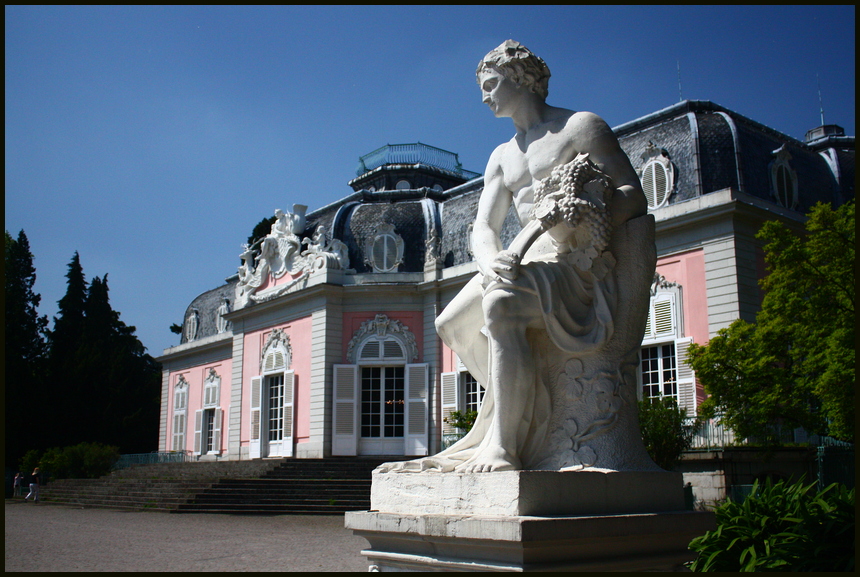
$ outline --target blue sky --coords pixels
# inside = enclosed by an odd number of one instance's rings
[[[514,133],[509,119],[496,119],[482,103],[473,74],[480,58],[507,38],[517,39],[543,58],[551,69],[549,104],[596,112],[613,127],[679,101],[678,64],[683,99],[710,100],[798,139],[820,123],[817,75],[820,80],[825,119],[855,134],[855,8],[851,6],[685,7],[418,7],[5,7],[5,228],[14,236],[24,228],[34,252],[42,314],[54,315],[65,288],[66,266],[77,249],[88,280],[108,273],[112,305],[154,356],[180,341],[167,327],[180,321],[189,302],[236,272],[240,247],[260,219],[300,202],[314,210],[348,194],[359,156],[388,143],[422,142],[459,153],[463,167],[481,173],[492,149]]]

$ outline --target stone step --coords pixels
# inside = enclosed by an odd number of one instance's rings
[[[43,493],[46,501],[76,505],[134,510],[160,510],[176,512],[197,512],[255,514],[333,514],[369,509],[372,472],[380,463],[397,459],[397,457],[379,458],[287,459],[233,462],[166,463],[134,466],[98,479],[56,481],[45,487]]]
[[[353,506],[331,505],[293,505],[275,504],[269,505],[247,504],[226,504],[222,506],[214,506],[208,505],[196,506],[185,504],[169,512],[176,514],[200,513],[235,514],[262,514],[329,515],[341,514],[346,511],[357,511],[366,510],[369,505],[363,504]]]

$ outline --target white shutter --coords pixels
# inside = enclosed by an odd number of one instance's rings
[[[458,433],[458,429],[443,420],[451,415],[452,412],[459,410],[459,402],[458,385],[460,372],[441,373],[441,396],[442,400],[441,404],[442,414],[442,435],[450,435]]]
[[[195,455],[201,455],[202,439],[203,411],[202,409],[195,411],[195,419],[194,448],[193,450]]]
[[[212,444],[214,453],[221,454],[222,423],[223,421],[223,411],[220,407],[216,407],[214,411],[213,440]]]
[[[688,348],[694,340],[690,337],[675,340],[676,367],[679,403],[679,407],[687,409],[687,417],[695,417],[697,408],[695,384],[695,375],[693,370],[689,363]]]
[[[332,456],[353,456],[357,455],[358,433],[358,408],[359,404],[358,379],[358,365],[333,365],[333,389],[332,436]]]
[[[282,457],[293,457],[294,426],[295,408],[294,398],[295,396],[295,374],[294,370],[284,371],[283,424]]]
[[[250,431],[249,454],[250,458],[261,458],[261,421],[262,377],[257,377],[251,378],[250,413]]]
[[[406,426],[404,441],[404,454],[411,456],[420,456],[428,454],[428,428],[427,424],[428,390],[428,375],[429,369],[428,364],[407,364],[405,368],[406,377],[405,390],[406,394],[405,413],[404,418]]]
[[[180,413],[175,413],[173,420],[173,438],[172,451],[184,451],[185,449],[184,443],[185,423],[185,412]]]
[[[659,337],[676,336],[676,331],[675,311],[674,302],[674,295],[670,293],[663,293],[653,299],[654,319],[652,324],[653,334],[654,337]]]

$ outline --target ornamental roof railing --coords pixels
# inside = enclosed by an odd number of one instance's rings
[[[459,161],[458,154],[418,142],[411,144],[388,144],[360,157],[356,171],[356,175],[360,176],[374,169],[387,164],[424,164],[451,172],[470,180],[479,176],[481,174],[463,169]]]

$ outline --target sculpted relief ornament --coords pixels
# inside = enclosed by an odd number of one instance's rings
[[[294,213],[285,213],[279,209],[274,210],[276,219],[268,235],[253,245],[243,245],[243,251],[240,256],[242,263],[238,270],[239,281],[236,288],[236,309],[241,308],[252,302],[264,302],[283,295],[299,283],[304,282],[311,270],[324,268],[343,269],[350,273],[348,251],[345,244],[336,239],[328,239],[323,225],[318,227],[311,239],[300,239],[299,235],[305,231],[305,213],[308,206],[295,204],[293,208]],[[288,273],[293,277],[289,283],[275,286],[257,295],[257,290],[268,281],[281,278]],[[303,251],[302,245],[308,245]]]
[[[509,470],[577,470],[587,468],[624,471],[660,470],[646,454],[639,431],[636,392],[638,349],[644,332],[656,260],[653,217],[647,214],[647,202],[637,174],[608,125],[596,115],[546,105],[550,72],[544,61],[517,42],[508,40],[480,61],[476,76],[485,102],[497,117],[511,118],[517,134],[492,153],[485,172],[484,184],[472,233],[472,251],[480,271],[441,313],[435,324],[441,337],[486,391],[474,428],[461,440],[433,457],[381,465],[379,472],[449,472],[478,473]],[[514,207],[524,228],[505,250],[499,236],[510,207]]]

